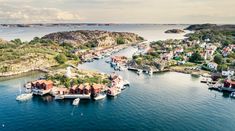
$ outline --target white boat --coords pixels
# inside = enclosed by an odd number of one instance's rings
[[[126,80],[123,82],[124,87],[125,86],[130,86],[130,82]]]
[[[151,76],[153,75],[153,71],[151,70],[147,73]]]
[[[33,94],[31,93],[24,93],[26,94],[22,94],[16,97],[16,100],[19,101],[26,101],[32,98]]]
[[[231,97],[235,98],[235,92],[233,92],[230,94],[230,98]]]
[[[122,90],[126,89],[126,86],[122,86],[121,89]]]
[[[55,98],[55,100],[60,100],[64,99],[64,96],[62,95],[56,95]]]
[[[119,68],[120,71],[123,71],[127,69],[125,67],[120,65]]]
[[[31,83],[27,83],[23,86],[27,89],[25,89],[25,93],[31,93],[32,92],[32,88]]]
[[[98,94],[94,99],[95,100],[100,100],[105,98],[106,96],[106,94],[102,93]]]
[[[138,69],[137,72],[138,76],[139,75],[143,72],[141,69]]]
[[[73,99],[77,98],[84,99],[90,99],[90,93],[88,94],[65,94],[64,97],[66,99]]]
[[[76,98],[73,102],[72,104],[75,106],[77,106],[79,104],[80,100],[79,98]]]
[[[106,63],[110,63],[112,61],[108,60],[105,60]]]

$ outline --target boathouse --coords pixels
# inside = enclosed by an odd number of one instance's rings
[[[46,90],[54,88],[53,87],[53,82],[50,80],[37,80],[31,83],[32,87],[33,88],[42,89]]]

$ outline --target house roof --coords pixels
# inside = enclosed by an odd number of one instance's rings
[[[82,90],[83,90],[84,86],[81,84],[77,87]]]
[[[230,80],[226,80],[226,82],[231,83],[229,84],[235,85],[235,81]]]
[[[91,88],[89,84],[88,84],[86,85],[85,85],[84,89],[90,90],[89,89]]]
[[[100,89],[104,86],[101,84],[94,84],[92,85],[93,89]]]
[[[68,91],[68,88],[57,88],[57,92],[58,91],[62,92],[65,91],[63,92]]]
[[[47,85],[49,84],[53,84],[54,83],[50,80],[37,80],[31,83],[36,84],[37,82],[41,84],[44,83]]]
[[[71,89],[76,90],[78,87],[78,85],[75,85],[71,87],[73,88]]]

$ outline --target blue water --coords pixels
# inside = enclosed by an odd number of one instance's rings
[[[33,99],[27,102],[20,103],[15,100],[16,95],[19,93],[19,86],[23,84],[26,81],[35,79],[41,75],[37,73],[31,75],[4,81],[0,83],[0,88],[1,92],[0,99],[0,123],[5,125],[0,130],[50,130],[54,129],[59,130],[105,130],[109,129],[122,130],[233,130],[235,126],[234,124],[235,114],[235,101],[224,94],[217,92],[208,90],[206,85],[200,83],[199,79],[193,78],[190,75],[172,72],[156,74],[152,76],[144,75],[137,76],[134,72],[125,71],[123,72],[119,72],[124,78],[130,81],[131,87],[122,92],[120,95],[114,98],[107,98],[101,101],[83,100],[80,103],[78,107],[72,106],[72,101],[68,100],[60,101],[55,101],[51,96],[39,97],[33,97]],[[103,60],[93,62],[78,66],[81,68],[97,70],[104,72],[111,72],[114,70]],[[119,54],[131,54],[135,49],[131,47],[123,51]]]
[[[2,38],[6,40],[11,40],[17,38],[19,38],[24,41],[28,41],[32,40],[35,36],[41,37],[49,33],[51,33],[61,31],[82,30],[105,30],[110,31],[127,32],[131,32],[136,33],[142,36],[148,40],[150,41],[157,40],[161,40],[175,38],[179,39],[184,38],[182,34],[165,34],[164,31],[174,28],[184,29],[187,25],[138,25],[132,24],[134,25],[125,24],[120,24],[122,25],[101,26],[62,26],[42,27],[8,27],[10,28],[2,27],[0,25],[0,38]]]
[[[19,77],[6,80],[0,82],[0,131],[29,130],[39,131],[44,130],[175,130],[179,131],[196,130],[212,130],[214,131],[235,130],[235,99],[228,98],[228,94],[208,90],[206,85],[199,82],[199,79],[191,77],[190,75],[172,72],[155,74],[152,76],[145,75],[143,74],[139,76],[130,71],[125,71],[123,72],[117,72],[131,83],[131,86],[125,90],[118,96],[114,98],[107,98],[101,101],[81,100],[78,107],[74,107],[71,100],[55,101],[52,96],[36,97],[29,101],[20,103],[15,100],[21,86],[27,81],[36,79],[43,74],[37,73],[33,73],[29,75]],[[113,72],[113,70],[103,59],[92,63],[88,63],[78,66],[82,69],[89,69],[109,73]],[[137,49],[130,47],[120,52],[119,54],[131,57],[132,53]]]

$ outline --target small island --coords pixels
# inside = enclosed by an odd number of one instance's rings
[[[164,32],[167,33],[172,33],[176,34],[185,33],[185,31],[180,29],[171,29]]]

